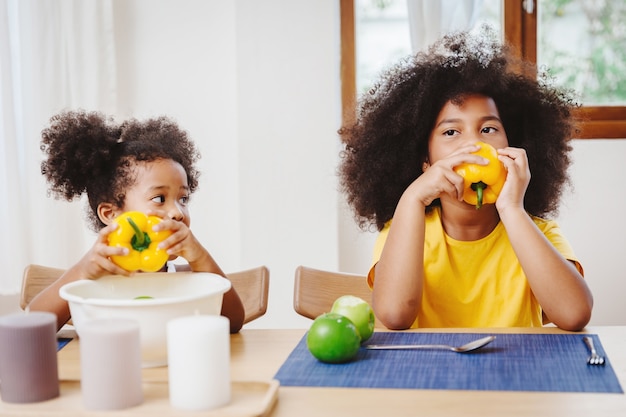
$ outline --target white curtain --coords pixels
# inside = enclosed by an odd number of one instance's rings
[[[417,52],[426,48],[446,33],[452,31],[463,30],[467,30],[473,27],[477,20],[482,4],[482,0],[407,0],[407,4],[411,39],[412,51]]]
[[[2,222],[0,229],[1,253],[0,294],[19,293],[24,266],[30,263],[61,267],[67,267],[76,262],[93,241],[93,234],[87,231],[84,219],[84,205],[80,202],[67,203],[48,197],[43,205],[38,197],[36,205],[31,203],[36,193],[47,193],[47,185],[39,170],[43,156],[39,150],[41,130],[46,126],[50,117],[61,110],[82,108],[114,113],[116,104],[116,65],[113,32],[113,0],[0,0],[0,218]]]

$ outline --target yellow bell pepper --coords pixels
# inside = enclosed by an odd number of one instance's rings
[[[463,198],[465,202],[476,206],[476,209],[480,209],[483,203],[495,203],[498,196],[501,191],[506,179],[506,170],[503,165],[498,159],[498,155],[496,149],[487,143],[477,141],[476,145],[480,146],[479,150],[473,153],[489,160],[488,165],[481,165],[464,163],[455,167],[454,171],[464,178],[464,189]]]
[[[111,260],[120,267],[128,271],[135,271],[140,270],[148,272],[154,272],[160,270],[168,259],[168,255],[166,251],[157,247],[159,243],[171,235],[171,231],[165,231],[153,232],[152,227],[163,220],[156,216],[148,216],[142,212],[130,211],[120,215],[113,220],[119,225],[116,230],[109,234],[108,239],[109,246],[124,247],[128,248],[129,254],[122,256],[111,256]]]

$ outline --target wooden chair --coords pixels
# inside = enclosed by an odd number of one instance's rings
[[[233,286],[237,291],[243,303],[245,311],[244,324],[264,315],[267,309],[269,286],[269,269],[263,265],[252,269],[227,274]],[[21,292],[20,305],[22,309],[25,309],[32,299],[41,291],[62,275],[66,270],[55,268],[32,264],[27,266],[24,272]]]
[[[348,273],[334,272],[319,270],[302,266],[298,266],[295,273],[294,296],[294,308],[297,313],[310,319],[314,319],[320,315],[331,310],[332,305],[336,299],[343,295],[353,295],[361,298],[372,305],[372,292],[366,281],[366,277],[362,275]]]
[[[29,264],[24,271],[20,299],[20,308],[25,309],[32,299],[44,289],[61,276],[66,271],[62,269],[32,264]]]
[[[266,313],[268,303],[269,281],[269,271],[267,267],[263,266],[228,274],[227,275],[240,297],[244,306],[245,313],[244,324],[262,316]]]

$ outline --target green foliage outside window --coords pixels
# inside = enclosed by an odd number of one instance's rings
[[[540,64],[545,64],[549,69],[550,74],[561,84],[580,93],[582,105],[614,105],[626,103],[626,1],[552,0],[544,0],[539,3],[539,47],[541,51]],[[581,41],[576,40],[579,34]]]

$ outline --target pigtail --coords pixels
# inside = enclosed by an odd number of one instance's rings
[[[112,120],[97,112],[71,111],[58,114],[50,119],[50,126],[42,131],[41,149],[47,157],[41,164],[41,171],[50,185],[50,192],[57,197],[71,201],[95,186],[97,182],[109,183],[121,152],[119,144],[119,129]]]

